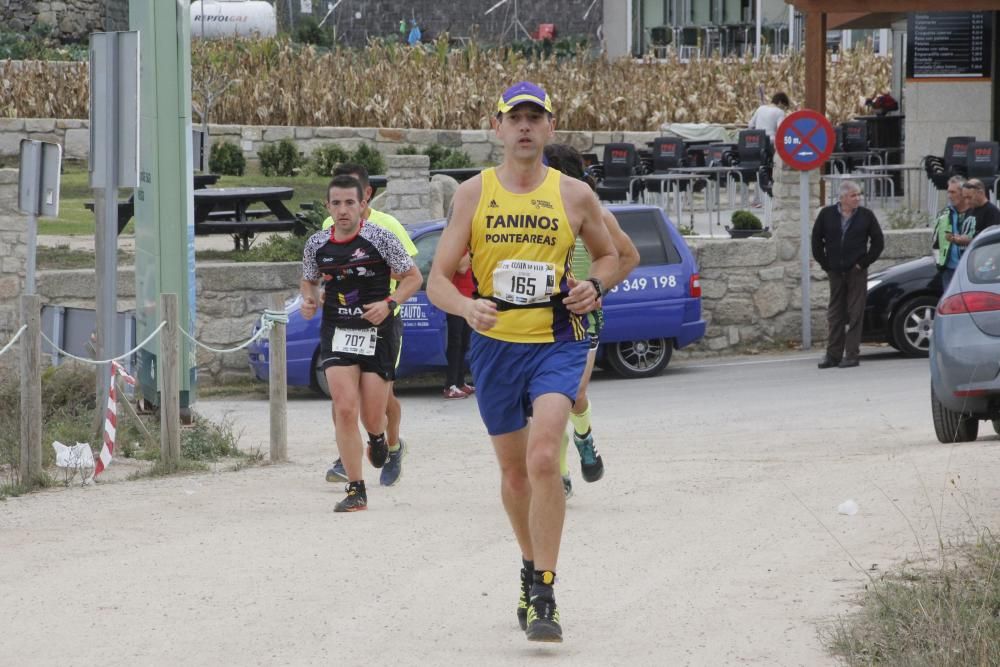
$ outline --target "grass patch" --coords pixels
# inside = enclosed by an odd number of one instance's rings
[[[42,462],[44,469],[51,469],[55,458],[51,443],[56,440],[69,445],[79,442],[89,442],[96,458],[100,450],[100,442],[94,429],[96,416],[96,376],[92,367],[79,364],[68,363],[45,369],[42,375]],[[12,373],[0,378],[0,497],[17,496],[36,488],[51,486],[56,482],[45,472],[31,480],[20,480],[20,384],[18,375]],[[241,468],[258,463],[261,458],[260,452],[243,452],[238,449],[239,433],[228,420],[218,424],[196,415],[193,425],[181,429],[182,462],[176,471],[187,472],[205,469],[205,461],[236,460]],[[160,454],[159,438],[160,424],[158,415],[136,415],[124,398],[119,399],[116,457],[158,461]],[[153,472],[144,471],[140,475],[169,473],[162,465],[154,465]]]
[[[95,268],[96,260],[95,252],[90,250],[72,249],[66,244],[56,246],[38,246],[36,256],[36,266],[38,270],[57,270],[90,269]],[[233,250],[205,250],[196,252],[196,261],[266,261],[244,259],[246,252]],[[134,254],[120,249],[117,251],[119,267],[133,266],[134,262]]]
[[[39,235],[80,235],[93,236],[95,228],[94,212],[85,209],[85,203],[93,201],[94,195],[89,186],[89,177],[86,164],[70,162],[65,164],[61,177],[59,218],[43,218],[39,220]],[[300,204],[318,200],[325,201],[328,177],[309,174],[288,177],[264,176],[258,164],[251,161],[244,176],[222,176],[214,187],[236,187],[271,186],[290,187],[294,189],[294,197],[285,204],[293,213],[299,210]],[[123,234],[134,233],[134,220],[123,230]],[[132,191],[123,188],[119,197],[126,200]]]
[[[9,476],[10,481],[6,482],[0,483],[0,500],[5,500],[9,497],[19,497],[37,489],[50,487],[55,484],[55,480],[45,472],[38,474],[34,479],[27,481],[21,480],[15,475]]]
[[[68,444],[95,440],[92,426],[95,415],[96,380],[92,369],[72,364],[66,364],[57,368],[46,368],[42,374],[42,463],[44,469],[54,464],[54,453],[50,443],[55,440]],[[17,491],[47,484],[40,479],[29,482],[20,479],[18,469],[20,461],[20,382],[18,374],[12,373],[0,378],[0,486],[8,489],[7,496]]]
[[[951,667],[1000,664],[1000,541],[987,531],[973,544],[945,546],[939,563],[908,563],[897,572],[870,582],[862,598],[860,611],[840,621],[826,633],[826,643],[831,652],[849,665],[876,665],[916,667]]]
[[[151,467],[146,469],[137,471],[128,476],[128,480],[132,481],[146,478],[163,477],[176,474],[203,472],[208,470],[208,465],[200,461],[194,461],[182,458],[176,465],[171,466],[167,466],[157,459]]]
[[[96,265],[96,259],[95,252],[87,250],[72,249],[67,245],[52,246],[38,246],[36,254],[36,266],[38,270],[94,269]],[[117,253],[119,266],[132,266],[134,258],[132,254],[119,249]]]

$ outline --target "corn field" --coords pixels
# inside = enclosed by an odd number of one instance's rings
[[[274,40],[197,41],[192,44],[192,91],[196,110],[210,97],[209,122],[222,124],[453,129],[486,128],[500,91],[514,81],[528,79],[541,83],[554,99],[560,130],[655,130],[665,122],[745,123],[759,102],[759,89],[768,96],[783,89],[797,106],[804,98],[804,58],[799,54],[788,57],[765,57],[759,60],[712,57],[689,62],[596,58],[584,51],[565,59],[526,56],[507,50],[484,50],[474,43],[461,50],[450,49],[444,39],[424,49],[375,43],[363,50],[340,49],[322,52]],[[88,112],[87,63],[5,62],[0,63],[0,117],[86,118]],[[827,115],[836,123],[863,111],[862,99],[888,88],[892,61],[861,48],[842,53],[838,61],[828,63]]]

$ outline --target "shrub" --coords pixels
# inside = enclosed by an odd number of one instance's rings
[[[733,212],[731,219],[733,229],[750,230],[762,230],[763,226],[762,222],[757,216],[750,212],[745,210],[738,210]]]
[[[311,208],[307,210],[301,218],[305,228],[305,235],[281,234],[275,234],[252,246],[248,251],[235,253],[231,259],[238,262],[280,262],[301,261],[306,243],[310,236],[314,233],[321,230],[328,213],[323,202],[313,200]]]
[[[192,427],[182,430],[181,454],[184,458],[193,461],[217,460],[217,458],[239,456],[242,454],[237,445],[238,435],[234,432],[232,423],[225,419],[220,425],[199,416],[195,416]]]
[[[246,161],[239,146],[229,141],[222,141],[212,145],[209,158],[209,170],[214,173],[225,175],[240,176],[244,175],[246,167]]]
[[[365,167],[370,175],[384,174],[386,169],[384,159],[380,151],[365,144],[361,144],[350,156],[350,161]]]
[[[87,61],[89,52],[87,42],[61,44],[58,32],[51,24],[36,21],[27,31],[0,31],[0,60]]]
[[[300,17],[294,31],[294,41],[304,44],[311,44],[317,46],[328,48],[332,46],[334,39],[332,31],[321,27],[314,17],[308,15]]]
[[[397,150],[396,155],[411,155],[424,154],[430,158],[430,169],[445,169],[466,168],[474,166],[470,156],[463,151],[447,148],[438,144],[434,144],[420,151],[410,144]]]
[[[293,176],[305,162],[300,155],[296,145],[291,139],[283,139],[275,144],[270,144],[261,148],[258,152],[260,163],[261,171],[264,176]]]
[[[350,157],[349,153],[337,144],[328,144],[314,150],[311,156],[310,162],[310,170],[315,174],[321,176],[332,177],[334,168],[341,163],[349,161]]]

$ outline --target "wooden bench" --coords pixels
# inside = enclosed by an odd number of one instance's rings
[[[268,232],[285,232],[290,231],[297,235],[303,235],[307,232],[303,221],[296,219],[290,220],[268,220],[240,222],[236,221],[208,221],[195,224],[195,234],[199,236],[214,234],[231,234],[237,239],[248,239],[257,233]]]
[[[119,200],[117,203],[118,234],[121,234],[125,227],[134,215],[134,195],[126,200]],[[84,205],[87,210],[94,211],[95,207],[95,203],[91,201],[87,201]]]
[[[231,210],[226,211],[212,211],[208,213],[207,217],[209,221],[232,221],[236,216],[236,212]],[[254,209],[246,211],[245,215],[249,219],[254,219],[266,217],[271,215],[271,211],[264,209]]]

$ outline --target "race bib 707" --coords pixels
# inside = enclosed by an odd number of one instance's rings
[[[332,344],[332,351],[367,356],[371,356],[375,354],[377,339],[377,328],[354,329],[337,328],[334,333]]]

